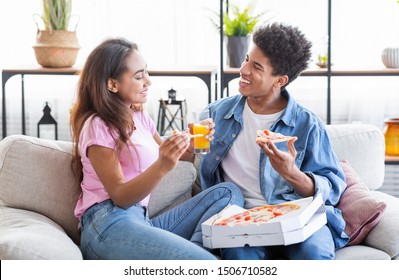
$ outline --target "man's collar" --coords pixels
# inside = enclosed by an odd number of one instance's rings
[[[284,112],[281,117],[281,121],[282,121],[288,126],[294,127],[296,122],[297,115],[296,114],[296,107],[297,105],[293,98],[290,95],[286,89],[285,89],[280,93],[288,100],[286,108]]]
[[[285,89],[279,94],[282,94],[288,101],[285,110],[280,119],[282,121],[288,126],[295,126],[297,116],[296,113],[296,107],[297,105],[293,98],[290,95],[286,89]],[[234,115],[235,119],[239,122],[242,117],[242,112],[247,98],[246,97],[241,95],[239,98],[238,102],[228,111],[224,117],[225,119],[229,119],[230,118]]]

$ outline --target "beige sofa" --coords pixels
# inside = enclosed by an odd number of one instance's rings
[[[72,142],[45,140],[27,136],[15,135],[3,139],[0,143],[0,259],[83,259],[79,247],[79,234],[77,228],[78,222],[72,213],[80,191],[79,185],[70,170]],[[346,247],[337,251],[336,259],[399,259],[399,199],[374,190],[383,184],[384,174],[384,140],[381,131],[372,125],[329,125],[328,130],[333,146],[340,159],[348,160],[352,166],[371,190],[370,195],[386,203],[387,206],[380,221],[369,233],[362,244]],[[149,209],[150,215],[154,215],[186,199],[191,196],[193,183],[196,179],[196,170],[192,163],[181,162],[176,169],[165,178],[151,198]]]

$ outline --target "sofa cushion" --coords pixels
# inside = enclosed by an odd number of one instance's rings
[[[339,203],[337,206],[341,211],[346,223],[345,231],[350,238],[348,245],[354,245],[362,243],[365,238],[373,227],[379,222],[386,207],[386,203],[374,197],[347,161],[342,161],[341,164],[345,174],[347,184],[347,188],[342,195]]]
[[[40,139],[35,137],[18,135],[5,137],[0,143],[0,206],[29,210],[44,215],[60,225],[77,244],[79,243],[78,222],[73,213],[78,198],[81,192],[80,184],[76,179],[71,169],[72,149],[72,143],[68,142]]]
[[[336,251],[336,254],[335,259],[338,260],[389,260],[391,259],[389,255],[383,251],[382,251],[378,249],[363,245],[356,245],[354,246],[350,246],[342,248]]]
[[[153,192],[150,197],[148,208],[150,217],[153,217],[167,210],[188,199],[192,196],[192,190],[193,184],[197,176],[196,170],[194,166],[191,162],[183,161],[179,161],[175,169],[174,169],[165,176],[157,187]]]
[[[0,259],[5,260],[31,260],[35,259],[58,260],[63,260],[82,259],[82,255],[78,246],[72,241],[61,227],[51,220],[44,216],[34,212],[6,207],[0,207]]]
[[[374,190],[378,188],[383,184],[385,172],[385,140],[382,132],[377,126],[366,124],[340,124],[338,125],[327,125],[326,128],[333,148],[339,160],[349,160],[352,167],[359,175],[370,190]]]

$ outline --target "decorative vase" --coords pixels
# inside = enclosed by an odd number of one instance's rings
[[[390,119],[387,119],[385,122],[384,132],[385,142],[385,151],[386,155],[393,156],[399,156],[399,118],[394,118]]]
[[[236,37],[225,37],[226,41],[227,53],[227,63],[230,67],[235,68],[239,68],[247,55],[250,36],[240,36]]]
[[[35,45],[33,47],[35,52],[35,56],[38,63],[44,67],[57,68],[66,67],[70,67],[75,64],[78,51],[80,48],[78,41],[77,36],[75,31],[53,30],[38,30],[36,41]]]
[[[382,53],[382,61],[387,68],[399,68],[399,48],[385,48]]]

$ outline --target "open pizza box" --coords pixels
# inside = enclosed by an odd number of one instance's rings
[[[222,248],[252,246],[288,245],[302,242],[323,226],[327,221],[324,204],[321,196],[305,198],[289,202],[291,204],[297,204],[300,208],[271,219],[265,223],[252,223],[244,225],[234,224],[236,225],[215,225],[220,221],[230,216],[244,212],[246,209],[233,205],[227,207],[220,213],[211,217],[202,224],[203,245],[209,248]]]

